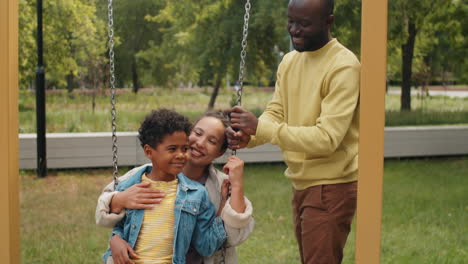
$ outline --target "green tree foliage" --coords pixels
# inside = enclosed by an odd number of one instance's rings
[[[335,3],[335,8],[334,15],[335,19],[334,24],[332,28],[332,36],[337,38],[340,42],[352,51],[359,57],[360,53],[361,24],[361,0],[336,0]]]
[[[217,92],[228,80],[232,83],[238,79],[245,0],[201,0],[193,1],[143,0],[133,1],[114,1],[114,23],[116,46],[115,50],[117,85],[121,87],[131,86],[136,93],[139,87],[161,86],[165,87],[208,86],[214,87],[209,108],[214,106]],[[460,0],[437,0],[429,1],[391,0],[389,4],[388,79],[402,82],[401,109],[411,110],[410,91],[411,86],[425,85],[433,81],[448,83],[455,81],[462,83],[468,81],[468,50],[467,46],[468,25],[462,21],[468,16],[468,2]],[[44,2],[44,48],[48,87],[54,86],[58,88],[80,86],[95,87],[107,79],[107,2],[91,0],[54,0]],[[257,85],[271,85],[275,80],[276,68],[283,55],[289,51],[289,35],[286,29],[287,0],[251,0],[245,83]],[[19,53],[20,82],[22,87],[33,86],[36,64],[36,9],[34,0],[19,0]],[[331,34],[359,56],[360,52],[361,10],[361,1],[345,0],[335,0],[335,22]]]
[[[162,12],[150,20],[161,23],[165,23],[169,26],[164,29],[165,35],[163,44],[151,48],[167,51],[164,55],[173,58],[166,66],[166,68],[180,69],[179,74],[174,74],[173,84],[190,81],[205,85],[211,85],[214,89],[208,108],[214,107],[217,92],[228,74],[234,79],[238,76],[244,15],[244,1],[222,0],[206,0],[204,1],[169,1]],[[249,24],[249,34],[246,66],[247,70],[247,81],[254,82],[267,81],[276,67],[277,61],[277,54],[275,54],[275,47],[285,50],[285,39],[286,3],[282,1],[270,1],[264,0],[253,2]]]
[[[35,67],[37,63],[36,42],[35,34],[37,25],[36,20],[36,11],[35,7],[31,5],[31,1],[24,0],[20,0],[18,4],[19,6],[19,67],[19,79],[20,87],[31,87],[34,81],[35,75]]]
[[[96,17],[95,0],[58,0],[54,1],[44,1],[43,12],[43,22],[44,56],[46,71],[46,78],[48,87],[70,87],[75,81],[85,85],[86,76],[97,67],[102,67],[106,60],[101,57],[106,48],[103,36],[104,28],[104,23]],[[20,69],[20,84],[27,85],[33,81],[36,61],[36,13],[35,0],[21,0],[19,4],[19,14],[20,32],[19,45],[20,55],[19,59]]]
[[[466,41],[462,31],[462,22],[456,20],[466,16],[466,5],[463,1],[451,0],[417,1],[403,0],[389,1],[389,72],[390,76],[401,76],[402,91],[401,100],[401,110],[411,110],[411,86],[427,82],[436,78],[436,75],[444,75],[448,71],[457,72],[457,69],[448,67],[448,65],[466,65],[466,56],[460,57],[462,53],[466,54]],[[457,46],[461,48],[465,46],[464,51],[458,50]],[[401,67],[397,66],[401,62]]]
[[[429,48],[426,44],[423,62],[429,73],[427,78],[435,79],[445,85],[456,80],[465,84],[468,80],[468,27],[462,19],[468,17],[468,2],[464,1],[452,1],[452,3],[446,6],[445,12],[440,12],[435,19],[436,23],[428,25],[430,32],[434,37],[434,41],[430,42]]]
[[[145,18],[157,15],[165,5],[165,1],[159,0],[144,0],[132,1],[126,0],[124,1],[114,1],[114,25],[115,35],[119,40],[120,45],[117,45],[115,52],[117,79],[118,83],[124,86],[131,83],[133,92],[137,92],[142,85],[149,85],[154,84],[155,80],[151,76],[151,72],[146,69],[148,66],[147,61],[141,59],[138,52],[142,52],[162,41],[162,34],[160,30],[163,26],[158,23],[150,22]],[[150,56],[155,57],[151,53]]]

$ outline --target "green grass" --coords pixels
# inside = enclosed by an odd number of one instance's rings
[[[398,111],[387,111],[385,117],[386,118],[385,122],[386,126],[411,126],[434,125],[449,125],[468,124],[468,111],[424,111],[419,109],[408,112],[406,111],[402,112]]]
[[[382,222],[383,263],[397,263],[401,264],[426,263],[443,264],[454,263],[465,263],[468,256],[468,194],[467,190],[468,182],[468,159],[464,159],[387,161],[385,165],[384,196],[384,210]]]
[[[452,98],[444,96],[435,96],[422,98],[417,96],[412,96],[412,111],[400,111],[400,95],[386,95],[386,114],[385,119],[386,126],[408,126],[431,125],[443,125],[468,124],[468,98]]]
[[[187,116],[192,120],[196,120],[199,115],[206,111],[211,94],[206,91],[180,91],[154,88],[150,90],[143,90],[136,94],[127,89],[120,91],[116,98],[117,120],[117,131],[137,131],[142,120],[153,108],[164,107],[174,109]],[[96,94],[96,106],[93,113],[92,104],[92,96],[76,90],[70,96],[64,91],[58,91],[47,94],[46,105],[46,128],[48,133],[59,132],[99,132],[111,130],[110,103],[110,97],[104,94]],[[34,133],[36,128],[35,103],[34,94],[28,91],[21,90],[19,96],[19,133]],[[244,96],[243,101],[244,106],[251,110],[259,112],[258,105],[264,107],[271,98],[271,92],[255,91],[255,96]],[[218,96],[215,107],[217,109],[229,109],[232,93],[223,89]]]
[[[468,158],[461,159],[405,160],[388,160],[385,164],[381,263],[397,264],[432,263],[436,264],[464,263],[468,257],[468,224],[468,193],[465,188],[468,184]],[[97,197],[105,184],[111,180],[111,170],[74,170],[72,171],[51,171],[49,178],[37,180],[31,171],[21,171],[21,251],[23,263],[98,263],[101,255],[106,249],[109,230],[96,227],[94,223],[94,211]],[[278,164],[247,165],[245,178],[246,194],[254,204],[254,213],[256,224],[254,233],[238,250],[240,259],[239,263],[258,264],[292,264],[299,263],[297,247],[293,233],[290,204],[291,194],[291,185],[283,175],[284,165]],[[355,227],[354,225],[345,250],[344,263],[354,263],[354,251]]]
[[[412,110],[427,111],[436,111],[459,112],[464,112],[468,111],[468,97],[452,97],[438,95],[436,96],[427,96],[423,97],[417,96],[412,96],[411,102]],[[393,94],[387,94],[385,102],[387,111],[400,111],[400,96]]]
[[[22,263],[99,263],[99,254],[107,244],[107,230],[99,228],[94,224],[94,207],[98,193],[109,180],[103,177],[109,171],[76,171],[72,172],[59,172],[53,173],[45,179],[35,179],[30,172],[21,172],[21,179],[22,183],[21,190],[21,245]]]
[[[78,90],[70,95],[60,90],[47,93],[46,108],[46,128],[48,133],[71,132],[92,132],[111,131],[110,107],[109,96],[102,93],[96,96],[96,106],[93,113],[92,104],[92,96]],[[156,88],[143,90],[134,95],[129,89],[121,90],[117,96],[117,131],[136,131],[145,115],[152,109],[159,107],[173,108],[194,120],[206,110],[210,97],[210,92],[206,90],[195,91],[179,90],[172,90]],[[423,102],[414,96],[413,103],[414,111],[399,113],[399,95],[386,95],[386,126],[413,125],[468,124],[468,98],[450,98],[441,96],[426,98]],[[19,133],[34,133],[36,128],[35,103],[34,93],[21,89],[19,96]],[[271,98],[273,92],[246,87],[243,98],[243,106],[259,115]],[[215,109],[228,109],[234,92],[222,89],[217,99]]]

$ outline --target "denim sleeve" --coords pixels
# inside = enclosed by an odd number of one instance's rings
[[[118,214],[110,213],[110,204],[113,197],[117,192],[114,188],[114,182],[111,182],[106,186],[101,194],[98,199],[95,215],[96,225],[103,227],[112,228],[119,221],[125,216],[125,209]],[[145,166],[149,166],[146,164],[139,167],[134,168],[126,173],[118,179],[119,182],[123,182],[131,177]]]
[[[226,234],[221,217],[216,217],[216,214],[214,206],[208,197],[208,196],[205,190],[201,204],[201,209],[203,209],[197,217],[197,221],[192,238],[192,244],[200,255],[205,256],[209,256],[219,249],[220,249],[226,239]]]
[[[108,248],[104,254],[102,258],[103,258],[103,263],[115,263],[113,262],[112,253],[110,247],[110,240],[114,235],[118,235],[119,236],[123,239],[125,240],[124,236],[123,238],[123,234],[125,219],[127,217],[124,217],[124,219],[118,222],[113,228],[113,230],[109,238],[109,244]]]
[[[119,235],[120,237],[121,238],[125,240],[124,233],[124,225],[126,218],[126,216],[124,216],[124,218],[117,223],[113,228],[112,233],[110,237],[111,238],[115,235]]]

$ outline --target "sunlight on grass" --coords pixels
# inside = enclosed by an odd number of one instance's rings
[[[96,105],[93,112],[92,103],[92,96],[76,89],[71,95],[64,91],[56,91],[47,94],[46,121],[46,128],[48,133],[71,132],[105,132],[111,130],[110,107],[109,96],[104,93],[97,94],[95,98]],[[137,95],[128,90],[119,90],[117,97],[117,131],[136,131],[145,115],[154,108],[163,107],[174,109],[194,120],[206,110],[210,97],[210,92],[202,89],[197,91],[181,90],[172,90],[156,88],[141,90]],[[413,112],[400,112],[400,97],[396,95],[386,95],[386,126],[413,125],[468,124],[468,98],[451,98],[439,96],[429,97],[422,101],[414,97],[413,102]],[[19,133],[34,133],[36,128],[34,92],[20,89],[19,100]],[[246,87],[243,96],[243,106],[257,115],[261,114],[272,95],[272,91]],[[230,107],[230,102],[234,93],[223,88],[217,98],[215,109],[226,109]]]
[[[47,94],[46,106],[46,128],[48,133],[71,132],[103,132],[111,130],[111,121],[109,96],[102,93],[96,95],[96,104],[94,112],[92,106],[92,96],[88,94],[82,94],[78,89],[71,94],[67,94],[65,90]],[[185,91],[158,89],[143,90],[136,94],[126,90],[117,95],[117,131],[136,131],[144,117],[153,109],[160,107],[175,109],[194,121],[200,115],[207,110],[207,106],[210,99],[210,93],[202,91]],[[19,133],[34,133],[36,128],[34,93],[21,89],[19,97]],[[265,91],[256,91],[251,94],[245,94],[243,98],[243,105],[248,109],[254,109],[260,105],[262,110],[273,94]],[[217,98],[215,109],[226,109],[230,107],[232,92],[222,89]],[[246,91],[250,88],[246,87]]]
[[[384,197],[384,203],[382,223],[382,263],[464,263],[468,257],[468,251],[466,247],[468,243],[468,224],[468,194],[466,187],[468,183],[468,159],[405,160],[399,161],[394,160],[385,162]]]
[[[22,263],[99,263],[99,256],[106,245],[108,234],[107,230],[99,228],[94,224],[94,208],[98,194],[109,180],[103,176],[109,171],[93,171],[58,172],[51,172],[49,177],[45,179],[37,179],[30,173],[21,172],[22,187],[21,196],[21,241]]]
[[[386,160],[385,165],[381,263],[389,264],[440,263],[463,263],[468,257],[467,245],[468,221],[468,194],[465,189],[468,184],[468,158],[458,159],[400,160]],[[107,240],[110,230],[96,227],[94,220],[94,212],[97,198],[104,185],[112,180],[111,170],[85,170],[51,171],[50,176],[45,179],[36,179],[33,171],[21,171],[21,250],[23,263],[99,263],[101,255],[107,247]],[[240,263],[257,264],[294,264],[299,263],[298,253],[292,225],[290,201],[291,197],[291,184],[283,175],[285,166],[281,164],[248,165],[245,174],[246,194],[254,205],[255,229],[251,237],[238,248]],[[354,263],[355,227],[354,225],[345,250],[344,263]]]
[[[464,111],[468,111],[468,98],[458,97],[452,97],[437,95],[439,96],[430,96],[422,97],[412,95],[412,110],[422,110],[435,111],[440,110],[449,112]],[[400,95],[387,94],[385,100],[386,110],[395,111],[400,111]]]

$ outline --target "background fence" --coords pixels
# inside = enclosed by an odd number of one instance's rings
[[[385,128],[385,158],[406,157],[441,156],[468,155],[468,126],[425,126],[421,127],[391,127]],[[77,168],[112,167],[111,133],[104,132],[102,133],[55,133],[47,134],[47,162],[48,168]],[[148,162],[142,151],[137,136],[137,132],[118,132],[119,166],[131,166],[140,165]],[[276,146],[268,144],[254,148],[239,150],[237,155],[246,162],[279,162],[283,161],[280,149]],[[20,169],[35,169],[37,165],[36,156],[36,134],[19,134],[19,141]],[[225,161],[229,151],[223,156],[215,161],[221,163]]]

